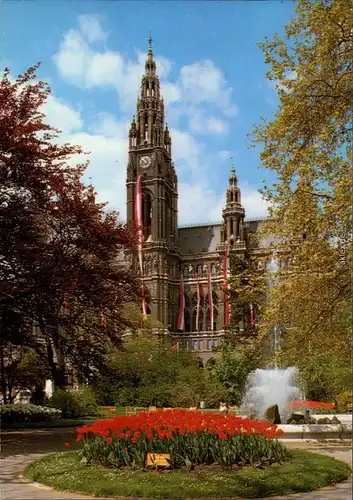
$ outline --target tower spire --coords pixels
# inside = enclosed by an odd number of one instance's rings
[[[153,57],[152,43],[153,41],[151,35],[150,35],[148,39],[148,44],[149,46],[147,59],[145,65],[145,74],[148,76],[155,76],[156,74],[156,65],[154,60]]]
[[[162,147],[171,156],[171,140],[169,134],[168,127],[165,131],[164,112],[164,103],[160,93],[160,82],[156,72],[156,64],[153,53],[152,44],[153,40],[150,34],[148,41],[148,51],[145,63],[145,71],[142,77],[140,95],[137,100],[136,117],[132,122],[129,133],[130,141],[129,146],[130,150],[149,147]]]

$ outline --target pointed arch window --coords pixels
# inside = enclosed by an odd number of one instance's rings
[[[151,236],[152,214],[152,196],[150,192],[149,191],[145,191],[143,195],[143,204],[142,211],[143,221],[144,239],[146,240]]]
[[[185,331],[187,332],[191,332],[191,320],[189,311],[186,308],[184,313]]]

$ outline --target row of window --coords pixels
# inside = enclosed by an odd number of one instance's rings
[[[218,309],[214,306],[213,313],[213,324],[211,328],[211,316],[210,311],[208,307],[204,307],[199,309],[199,314],[197,314],[197,309],[190,310],[186,308],[184,311],[184,332],[211,331],[216,331],[222,327],[219,316]],[[178,313],[179,312],[171,309],[169,312],[169,322],[172,328],[172,331],[175,331]]]
[[[183,268],[183,273],[184,277],[192,277],[196,274],[200,277],[209,275],[208,274],[208,270],[210,269],[211,275],[217,275],[221,270],[220,264],[210,263],[212,264],[208,265],[205,262],[203,265],[199,264],[200,265],[193,266],[192,264],[186,265]]]
[[[192,340],[184,340],[179,342],[179,345],[182,345],[185,349],[195,351],[202,351],[200,352],[208,351],[212,351],[217,347],[218,347],[220,340],[218,339],[194,339]]]

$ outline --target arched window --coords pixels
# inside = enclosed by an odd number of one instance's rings
[[[191,306],[192,304],[192,297],[191,297],[187,294],[185,294],[185,306],[186,308]]]
[[[152,209],[152,197],[150,192],[149,191],[145,191],[143,195],[143,203],[142,210],[143,224],[144,238],[146,241],[151,234]]]
[[[186,308],[184,312],[185,331],[185,332],[189,332],[191,331],[191,327],[190,314],[188,310]]]
[[[184,277],[188,277],[188,266],[184,266],[183,271],[183,273]]]
[[[214,275],[217,273],[217,269],[215,264],[213,263],[211,266],[211,274]]]
[[[203,267],[202,265],[198,265],[197,268],[197,273],[200,278],[203,274]]]
[[[216,308],[214,308],[213,317],[213,331],[217,331],[218,321],[218,309]]]

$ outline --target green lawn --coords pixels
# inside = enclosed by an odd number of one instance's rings
[[[348,465],[332,458],[303,451],[296,450],[291,452],[291,460],[277,467],[270,467],[260,470],[249,467],[233,471],[225,471],[212,469],[189,472],[179,470],[162,472],[107,468],[98,465],[86,466],[80,462],[79,453],[74,451],[53,454],[46,456],[27,467],[25,476],[34,481],[51,486],[58,490],[90,494],[97,496],[122,496],[162,498],[204,498],[235,497],[250,498],[315,490],[347,479],[350,475],[351,471]]]

